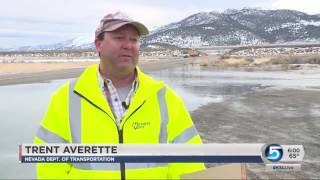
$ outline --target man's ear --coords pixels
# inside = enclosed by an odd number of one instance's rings
[[[95,40],[95,46],[97,51],[100,52],[101,50],[101,42],[103,41],[96,39]]]

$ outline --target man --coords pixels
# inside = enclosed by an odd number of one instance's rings
[[[105,15],[95,33],[95,45],[100,58],[100,64],[88,67],[78,79],[64,85],[53,95],[47,112],[35,138],[35,143],[76,143],[99,144],[116,144],[120,143],[129,144],[187,143],[201,143],[201,140],[181,99],[168,87],[161,82],[157,81],[145,74],[137,67],[139,52],[139,37],[148,34],[148,29],[142,24],[131,19],[122,13],[117,13]],[[204,165],[199,163],[115,163],[111,164],[97,163],[66,163],[62,164],[48,163],[38,163],[37,168],[37,174],[39,178],[67,178],[88,179],[92,178],[109,179],[150,179],[154,178],[159,179],[177,179],[183,174],[190,173],[204,169]]]

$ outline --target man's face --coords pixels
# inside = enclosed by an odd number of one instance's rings
[[[104,32],[104,40],[96,40],[95,43],[97,51],[100,53],[100,58],[106,66],[108,70],[116,73],[123,74],[131,73],[134,69],[138,62],[139,52],[139,35],[137,31],[132,25],[126,25],[116,30],[111,32]]]

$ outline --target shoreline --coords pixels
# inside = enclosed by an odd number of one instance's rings
[[[23,63],[34,67],[36,72],[27,72],[9,73],[0,74],[0,86],[12,85],[19,84],[38,83],[45,82],[52,80],[61,79],[65,79],[78,77],[83,71],[87,67],[94,64],[98,64],[100,62],[89,62],[79,63],[75,62],[63,64],[65,62],[51,63]],[[138,66],[145,72],[149,72],[177,67],[194,62],[196,58],[185,58],[183,59],[172,59],[164,60],[144,61],[140,61]],[[67,67],[63,67],[53,68],[57,65],[67,65]],[[44,70],[38,70],[41,68],[39,64],[45,65]],[[50,67],[47,66],[52,66]]]
[[[289,63],[284,61],[283,64],[272,63],[272,58],[257,58],[253,60],[245,58],[232,58],[222,59],[218,56],[199,56],[201,57],[177,58],[140,58],[138,66],[146,73],[165,69],[169,69],[183,66],[184,65],[198,65],[202,68],[207,68],[219,70],[244,71],[300,71],[303,73],[318,73],[320,70],[320,64],[299,64]],[[79,76],[84,69],[94,64],[98,64],[100,62],[98,61],[84,61],[62,62],[39,62],[17,63],[0,63],[0,86],[44,82],[52,80],[74,78]]]

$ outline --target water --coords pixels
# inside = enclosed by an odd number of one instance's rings
[[[67,81],[68,80],[58,80],[47,83],[24,84],[20,85],[0,86],[0,118],[1,124],[0,129],[1,137],[0,142],[1,146],[0,167],[0,179],[15,178],[21,178],[25,179],[30,178],[36,178],[35,173],[35,168],[33,164],[18,164],[18,145],[22,143],[31,143],[42,118],[44,115],[51,95],[56,89]]]
[[[242,94],[267,88],[292,88],[301,89],[316,88],[320,87],[320,73],[277,72],[255,72],[233,71],[215,71],[197,66],[184,66],[184,67],[153,72],[149,73],[156,78],[163,80],[182,97],[189,111],[193,111],[202,106],[211,103],[220,103],[231,97],[239,96]],[[35,178],[35,168],[33,164],[18,164],[18,144],[23,143],[31,143],[42,118],[44,116],[51,94],[60,86],[69,80],[64,80],[57,80],[46,83],[24,84],[20,85],[0,86],[0,117],[1,123],[0,132],[1,137],[0,178]],[[319,110],[315,109],[312,113],[319,114]]]
[[[173,69],[169,69],[150,73],[155,79],[163,80],[182,97],[189,111],[193,111],[203,105],[211,103],[220,103],[226,99],[246,93],[267,88],[280,89],[284,89],[288,88],[295,89],[311,89],[313,90],[320,87],[320,72],[310,73],[293,71],[289,72],[275,71],[271,72],[261,71],[254,72],[238,71],[213,70],[206,67],[188,65],[183,67]]]

